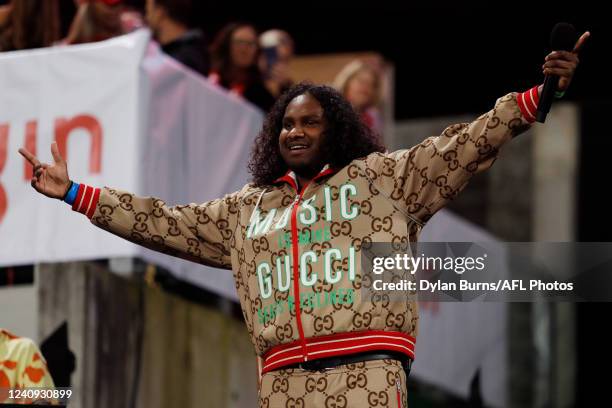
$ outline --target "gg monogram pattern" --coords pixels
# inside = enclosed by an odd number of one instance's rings
[[[396,360],[376,360],[340,366],[330,370],[314,371],[308,371],[297,369],[283,369],[268,373],[263,376],[260,389],[259,408],[308,408],[312,407],[329,408],[358,408],[362,407],[393,408],[407,408],[406,379],[405,372]]]
[[[493,109],[472,122],[449,126],[441,135],[429,138],[413,148],[389,153],[375,153],[356,159],[344,168],[323,172],[300,193],[289,174],[266,188],[247,185],[239,191],[206,203],[169,207],[161,200],[150,197],[139,197],[123,191],[107,188],[102,189],[92,220],[95,225],[131,241],[156,250],[204,264],[232,270],[246,325],[257,355],[262,356],[273,347],[308,338],[368,330],[401,332],[416,337],[418,330],[418,310],[414,298],[391,302],[382,296],[362,300],[361,287],[371,283],[362,272],[360,252],[374,242],[390,242],[399,248],[408,249],[410,242],[415,242],[422,227],[434,214],[461,191],[473,175],[491,167],[502,145],[528,127],[517,102],[517,94],[513,93],[500,98]],[[370,406],[391,406],[385,370],[392,369],[367,364],[358,370],[368,384],[352,389],[343,381],[329,379],[349,379],[349,373],[335,370],[319,375],[285,371],[265,374],[262,388],[263,406],[309,406],[303,391],[307,386],[326,389],[319,394],[336,397],[333,403],[323,399],[320,406],[333,407],[362,406],[373,391],[380,394]],[[274,380],[287,379],[290,391],[284,392]],[[285,402],[292,398],[292,405],[277,405],[281,395]],[[299,315],[295,312],[298,300],[300,307]]]

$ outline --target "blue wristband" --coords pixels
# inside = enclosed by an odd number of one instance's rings
[[[74,182],[73,182],[65,197],[64,202],[68,203],[69,205],[73,205],[76,199],[80,185],[78,183]]]

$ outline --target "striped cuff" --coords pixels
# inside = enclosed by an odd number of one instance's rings
[[[517,102],[521,111],[523,116],[527,122],[532,123],[536,120],[536,114],[539,101],[538,90],[539,86],[535,86],[527,91],[517,95]]]
[[[84,184],[80,184],[76,198],[72,207],[73,210],[81,213],[86,215],[90,219],[92,218],[98,203],[101,190],[100,188],[95,188]]]

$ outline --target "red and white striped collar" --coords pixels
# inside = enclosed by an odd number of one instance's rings
[[[274,182],[275,185],[279,183],[284,182],[290,184],[296,191],[298,186],[297,177],[294,171],[289,170],[281,177],[277,178]],[[326,164],[317,175],[313,177],[312,181],[316,181],[322,179],[322,178],[337,172],[337,170],[333,168],[328,164]]]

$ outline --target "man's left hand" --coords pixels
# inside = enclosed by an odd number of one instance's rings
[[[587,31],[580,36],[572,51],[553,51],[545,57],[545,62],[542,67],[544,75],[555,75],[559,77],[558,90],[564,92],[569,86],[579,62],[578,55],[584,44],[591,34]]]

